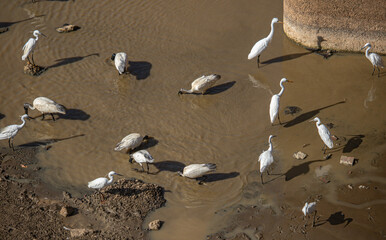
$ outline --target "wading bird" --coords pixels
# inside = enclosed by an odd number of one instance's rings
[[[181,88],[178,93],[179,95],[185,93],[198,93],[205,94],[206,90],[213,86],[221,77],[221,76],[216,74],[213,74],[205,76],[206,75],[204,75],[198,78],[191,83],[191,88],[192,89],[188,90]]]
[[[114,149],[116,151],[120,151],[123,149],[127,149],[127,153],[129,153],[129,151],[136,148],[141,145],[142,142],[147,140],[151,138],[150,137],[146,135],[143,137],[138,133],[131,133],[123,138],[116,146]]]
[[[113,171],[112,171],[108,173],[108,175],[109,179],[105,178],[106,177],[101,177],[89,182],[88,183],[88,188],[96,189],[101,195],[104,200],[104,197],[100,190],[101,189],[106,186],[111,184],[113,181],[113,175],[115,175],[122,176],[122,175],[117,173]]]
[[[118,69],[119,75],[125,73],[127,64],[127,54],[123,52],[119,52],[121,53],[113,53],[111,57],[111,60],[113,60],[115,64],[117,71]]]
[[[9,147],[13,149],[14,150],[13,140],[16,135],[21,128],[25,125],[25,118],[29,117],[28,116],[27,114],[23,114],[25,115],[21,116],[22,124],[18,125],[10,125],[0,129],[0,140],[8,139]]]
[[[270,104],[270,118],[272,126],[276,118],[277,117],[279,121],[279,124],[281,124],[279,113],[280,99],[280,98],[283,93],[285,88],[284,88],[283,84],[284,82],[288,82],[292,83],[292,81],[285,79],[287,78],[282,78],[280,82],[281,90],[279,93],[272,96]]]
[[[53,114],[66,114],[65,107],[48,98],[44,97],[39,97],[35,98],[32,105],[28,103],[25,103],[24,106],[25,114],[29,115],[28,114],[28,110],[29,108],[32,110],[36,109],[42,113],[42,120],[44,120],[45,116],[45,114],[50,114],[52,117],[53,121],[55,121],[55,118]]]
[[[33,57],[34,50],[36,43],[38,40],[38,36],[39,34],[46,37],[46,36],[39,31],[40,30],[35,30],[33,33],[33,35],[37,38],[30,38],[22,48],[23,52],[22,60],[25,61],[26,57],[29,63],[31,63],[31,62],[28,56],[31,54],[32,62],[33,65],[35,65]]]
[[[277,136],[271,135],[270,135],[268,140],[269,146],[269,148],[261,153],[258,160],[260,163],[260,172],[261,180],[262,184],[264,184],[263,179],[263,172],[266,171],[269,176],[268,167],[273,163],[274,159],[272,153],[273,148],[272,145],[271,139]]]
[[[147,150],[140,150],[130,155],[130,162],[131,162],[133,158],[142,168],[142,171],[144,171],[144,169],[142,163],[146,163],[147,169],[147,173],[149,173],[149,163],[153,163],[154,162],[154,158],[151,155]]]
[[[313,202],[309,203],[307,201],[302,209],[302,213],[303,211],[304,216],[310,215],[310,214],[314,213],[313,222],[312,228],[313,226],[314,228],[315,224],[316,210],[316,202]]]
[[[380,71],[379,67],[384,68],[384,64],[382,59],[378,54],[374,53],[369,53],[370,47],[371,49],[371,45],[370,43],[366,43],[361,49],[367,48],[366,51],[365,55],[368,60],[370,61],[373,66],[373,70],[372,75],[373,75],[375,71],[375,67],[377,67],[378,71],[378,78],[380,75]]]
[[[252,48],[248,56],[248,58],[249,60],[257,56],[258,56],[257,61],[258,66],[259,68],[260,59],[259,61],[261,53],[265,50],[272,39],[274,31],[274,23],[283,23],[279,21],[278,20],[277,18],[273,18],[271,22],[271,30],[268,36],[267,37],[262,39],[255,43],[255,44]]]
[[[185,177],[189,178],[194,179],[201,177],[210,172],[212,172],[216,170],[216,164],[210,163],[206,163],[208,164],[191,164],[185,167],[184,166],[183,172],[179,171],[178,172],[179,175]]]
[[[317,117],[312,120],[309,122],[315,121],[316,123],[317,129],[318,127],[318,132],[321,138],[324,143],[322,150],[324,154],[326,150],[326,146],[331,149],[332,147],[333,149],[333,142],[331,138],[330,133],[326,126],[325,125],[321,123],[320,119]]]

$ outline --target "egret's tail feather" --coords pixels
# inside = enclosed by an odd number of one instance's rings
[[[206,164],[205,163],[205,167],[206,167],[212,171],[216,170],[216,164],[210,163]]]

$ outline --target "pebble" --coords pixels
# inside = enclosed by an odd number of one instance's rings
[[[61,27],[56,28],[56,31],[60,33],[63,33],[75,31],[79,29],[80,29],[80,27],[75,25],[69,24],[65,24]]]
[[[61,212],[59,212],[61,216],[66,217],[70,216],[74,213],[75,209],[69,206],[63,206],[60,211]]]
[[[163,222],[158,219],[156,220],[155,220],[149,223],[148,228],[148,230],[159,230],[161,227],[163,223]]]
[[[343,154],[340,159],[340,164],[341,164],[349,166],[353,166],[354,164],[354,157],[343,156]]]
[[[307,154],[300,151],[297,151],[299,152],[293,154],[293,157],[296,159],[301,160],[305,159],[308,155]]]
[[[86,235],[91,232],[92,232],[91,230],[87,229],[70,229],[70,234],[72,238],[85,236]]]

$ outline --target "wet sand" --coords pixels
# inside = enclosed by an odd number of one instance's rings
[[[372,67],[363,54],[336,54],[327,60],[296,45],[284,36],[281,24],[276,24],[274,37],[269,47],[261,56],[262,67],[258,69],[255,59],[248,61],[247,56],[254,42],[268,35],[271,18],[282,16],[282,1],[208,2],[183,1],[94,2],[77,0],[73,1],[43,1],[33,4],[23,1],[14,1],[1,9],[3,25],[10,30],[0,35],[0,52],[3,57],[0,74],[2,80],[0,101],[1,127],[19,122],[23,104],[39,96],[46,96],[66,106],[69,112],[55,121],[30,120],[15,138],[15,146],[49,145],[51,150],[37,154],[42,180],[60,191],[66,191],[78,198],[88,192],[87,182],[114,170],[124,175],[160,185],[166,189],[166,206],[153,213],[148,221],[158,218],[166,222],[161,230],[150,234],[151,239],[199,239],[228,227],[227,218],[234,219],[231,210],[220,216],[216,212],[241,205],[245,206],[256,205],[258,209],[272,208],[278,210],[284,202],[300,220],[304,201],[314,200],[321,194],[318,211],[326,217],[340,210],[353,221],[343,229],[343,223],[335,227],[344,238],[360,239],[368,235],[379,237],[385,224],[384,214],[372,214],[375,223],[368,220],[368,207],[385,209],[385,170],[382,160],[385,150],[385,73],[379,78],[371,75]],[[114,152],[113,148],[123,137],[132,132],[150,135],[156,139],[145,147],[156,159],[150,170],[155,174],[142,174],[132,169],[139,167],[128,163],[128,156],[122,152]],[[24,64],[21,60],[21,48],[37,28],[49,38],[39,38],[34,58],[38,64],[50,68],[38,77],[27,76],[23,72]],[[268,148],[267,140],[270,133],[279,136],[273,141],[275,162],[272,172],[285,174],[263,186],[259,181],[257,157],[262,151]],[[179,177],[176,172],[189,163],[215,162],[219,169],[208,178],[206,185],[198,185],[195,181]],[[317,115],[324,124],[333,123],[332,133],[342,139],[329,160],[323,160],[322,145],[314,123],[307,122]],[[178,89],[189,87],[192,80],[202,75],[213,73],[219,74],[223,77],[207,95],[177,95]],[[286,124],[271,126],[268,111],[271,94],[280,92],[279,81],[283,77],[293,80],[294,84],[287,84],[281,100],[281,118]],[[109,61],[111,53],[125,51],[129,58],[131,75],[120,76]],[[314,175],[319,166],[331,166],[328,172],[330,183],[322,184]],[[339,189],[349,185],[370,185],[369,180],[378,187],[343,194]],[[59,34],[54,30],[65,23],[75,24],[81,27],[79,31]],[[342,154],[357,157],[358,163],[352,167],[339,165],[339,159]],[[286,106],[298,106],[303,110],[295,115],[284,115],[283,111]],[[331,226],[325,224],[311,231],[327,237]],[[300,150],[310,155],[304,160],[294,160],[291,155]],[[275,224],[261,221],[267,233]],[[361,199],[364,190],[370,199]],[[255,230],[246,230],[252,239]],[[30,111],[32,116],[41,115],[36,111]],[[7,147],[6,141],[1,141],[2,147]],[[283,219],[288,225],[291,219]]]

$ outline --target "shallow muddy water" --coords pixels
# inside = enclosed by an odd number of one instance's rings
[[[316,167],[331,165],[328,171],[333,173],[333,182],[322,189],[329,206],[351,206],[335,194],[337,186],[350,182],[346,167],[338,164],[342,152],[360,160],[354,168],[362,173],[354,182],[368,181],[368,175],[378,175],[371,180],[381,185],[382,192],[373,199],[359,208],[380,204],[384,207],[384,165],[380,159],[385,154],[385,73],[379,78],[371,75],[372,67],[363,54],[336,54],[327,60],[296,45],[285,37],[281,24],[276,24],[273,40],[268,48],[261,56],[262,67],[257,69],[256,59],[247,61],[247,55],[255,42],[269,34],[271,18],[282,16],[282,1],[276,1],[85,1],[42,1],[32,4],[27,1],[6,1],[2,0],[0,25],[9,27],[9,31],[0,35],[1,72],[0,99],[1,127],[21,122],[19,116],[24,113],[23,104],[43,95],[67,106],[68,114],[55,121],[29,121],[15,139],[15,145],[30,144],[50,145],[51,149],[38,156],[44,172],[42,179],[58,188],[79,196],[89,192],[87,182],[113,170],[127,176],[162,185],[166,190],[167,206],[156,211],[148,220],[158,218],[166,222],[161,231],[151,233],[151,239],[204,239],[206,235],[219,230],[225,224],[224,215],[218,216],[217,211],[241,204],[252,204],[277,208],[283,200],[292,207],[299,210],[311,193],[300,189],[313,187]],[[134,132],[155,137],[146,147],[155,159],[156,164],[150,166],[152,174],[145,174],[132,170],[140,166],[129,164],[127,155],[122,152],[114,152],[113,148],[123,137]],[[307,122],[317,115],[324,124],[333,123],[332,133],[347,140],[354,138],[356,144],[338,147],[330,160],[323,160],[322,145],[314,123]],[[34,57],[36,63],[50,68],[37,78],[23,74],[22,47],[36,28],[48,36],[39,38]],[[260,184],[257,159],[260,153],[268,148],[267,140],[270,134],[278,135],[273,140],[275,161],[273,172],[287,173],[264,186]],[[206,185],[198,185],[195,181],[179,177],[176,172],[190,163],[217,163],[217,171],[208,178]],[[193,80],[202,75],[214,73],[223,76],[207,95],[176,95],[180,88],[188,88]],[[279,81],[283,76],[295,82],[285,84],[286,89],[281,99],[281,118],[285,125],[271,126],[268,113],[271,94],[280,92]],[[109,59],[113,52],[127,52],[132,75],[119,76]],[[65,23],[78,25],[82,29],[71,33],[58,33],[54,30]],[[285,106],[297,106],[303,110],[295,115],[284,115]],[[306,160],[296,160],[291,157],[293,153],[300,150],[310,154]],[[41,115],[36,111],[29,111],[32,116]],[[361,233],[373,231],[365,227]]]

